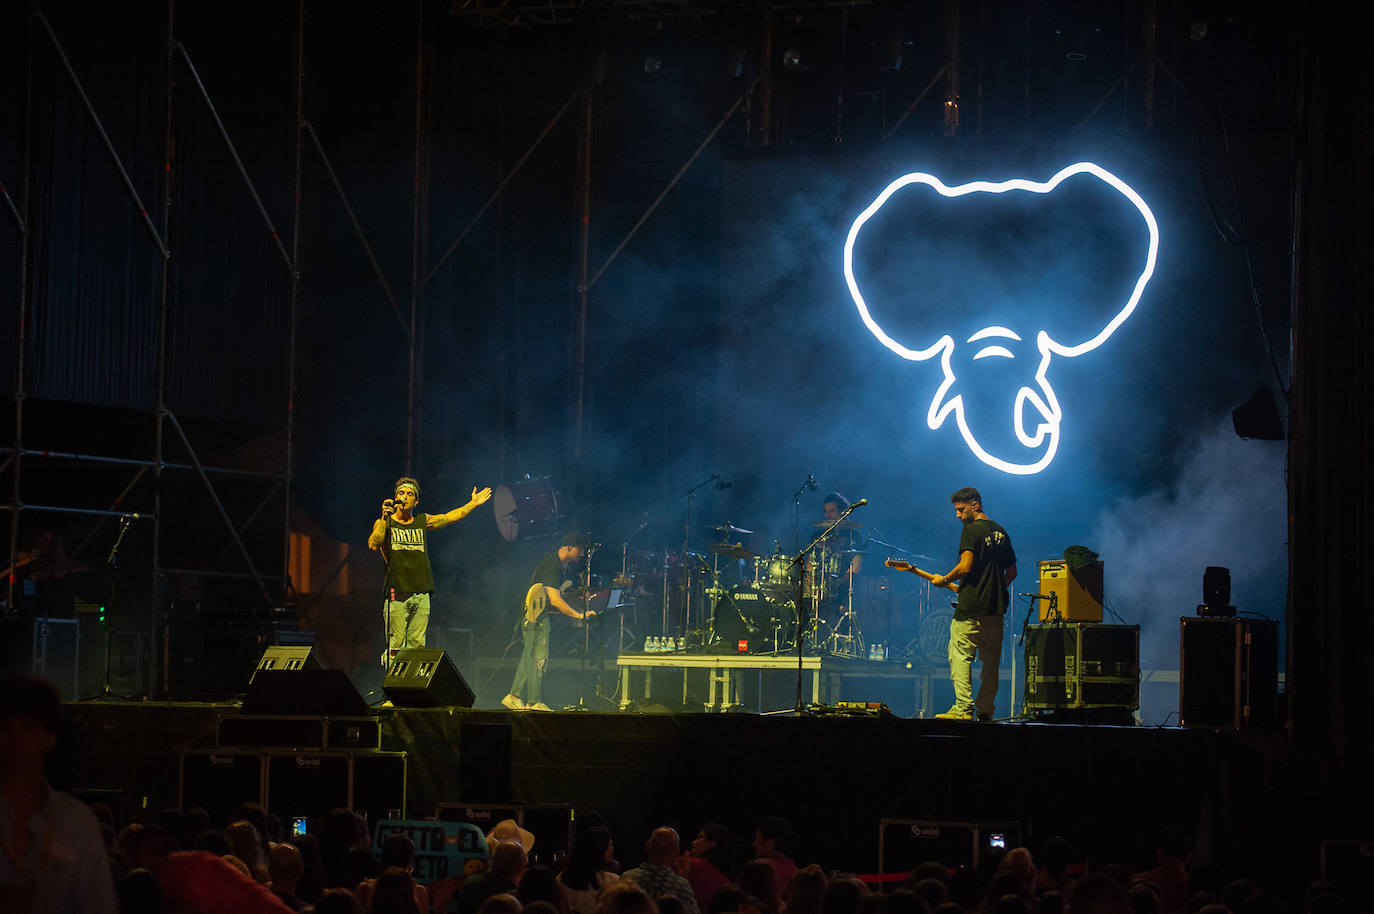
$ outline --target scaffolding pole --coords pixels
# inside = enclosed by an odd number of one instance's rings
[[[0,198],[19,232],[12,447],[0,449],[6,456],[0,468],[13,474],[9,508],[10,566],[18,553],[21,511],[46,511],[99,518],[140,516],[121,508],[124,499],[144,475],[151,475],[152,528],[146,694],[158,694],[166,689],[166,644],[161,640],[163,584],[168,573],[252,579],[269,605],[274,599],[265,581],[288,581],[291,473],[294,456],[294,420],[300,305],[299,237],[304,208],[301,179],[304,136],[304,0],[297,3],[295,217],[292,253],[288,253],[187,50],[177,40],[177,0],[168,0],[165,7],[164,108],[161,217],[159,226],[141,197],[57,33],[42,11],[34,10],[27,16],[24,117],[21,188],[17,202],[0,186]],[[35,297],[32,285],[34,152],[36,56],[40,32],[47,40],[161,260],[155,311],[156,328],[154,429],[151,459],[132,459],[30,447],[25,444],[25,405],[30,396],[27,359]],[[202,465],[185,431],[168,408],[169,324],[174,295],[172,250],[176,224],[176,80],[179,56],[191,76],[270,234],[273,243],[290,271],[290,294],[285,467],[282,473],[247,471]],[[248,570],[243,573],[163,568],[163,486],[168,470],[190,470],[196,472]],[[34,459],[140,467],[139,472],[109,508],[24,503],[26,461]],[[211,473],[272,480],[277,482],[245,523],[254,521],[277,491],[283,491],[281,575],[260,574],[213,483]],[[170,422],[192,461],[188,464],[167,462],[165,422]],[[7,575],[3,593],[7,612],[15,611],[13,575]],[[94,531],[83,540],[79,549],[90,543]]]

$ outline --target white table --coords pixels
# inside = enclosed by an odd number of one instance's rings
[[[678,669],[683,671],[685,698],[687,671],[697,669],[707,670],[708,690],[704,710],[725,712],[741,708],[740,689],[740,674],[746,672],[796,672],[799,660],[793,655],[649,653],[621,653],[616,661],[620,674],[620,707],[623,711],[632,701],[632,675],[636,670],[645,674],[641,698],[651,700],[651,670],[656,669]],[[824,697],[838,696],[841,680],[847,675],[911,678],[917,694],[917,708],[922,707],[921,692],[929,687],[923,675],[897,662],[870,661],[854,658],[815,655],[802,657],[801,670],[810,676],[810,702],[817,705]]]

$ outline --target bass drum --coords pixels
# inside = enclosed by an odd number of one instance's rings
[[[777,599],[766,590],[744,583],[719,594],[712,604],[711,619],[715,646],[733,653],[738,650],[739,642],[745,642],[749,653],[772,652],[787,647],[787,633],[795,631],[796,613],[792,602]]]
[[[494,489],[491,501],[497,527],[503,539],[512,543],[522,536],[528,538],[558,534],[562,515],[562,498],[548,477],[536,479],[527,476],[524,480],[508,485],[500,485]]]

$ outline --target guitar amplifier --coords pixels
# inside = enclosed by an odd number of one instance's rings
[[[1094,561],[1076,570],[1071,569],[1063,558],[1039,561],[1039,592],[1052,598],[1039,601],[1039,621],[1043,623],[1066,622],[1101,622],[1103,617],[1102,599],[1103,589],[1103,562]]]

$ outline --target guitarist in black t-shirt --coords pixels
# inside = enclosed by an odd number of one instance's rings
[[[512,710],[551,710],[540,698],[542,678],[548,660],[549,620],[548,615],[550,608],[577,620],[585,620],[596,615],[593,611],[579,611],[569,605],[562,593],[570,584],[566,570],[584,560],[588,540],[582,534],[572,533],[564,537],[559,548],[543,556],[536,566],[526,593],[521,624],[522,652],[510,692],[501,701],[503,706]]]
[[[958,563],[949,573],[930,578],[932,585],[942,587],[959,580],[958,599],[951,625],[948,653],[955,699],[951,710],[935,716],[942,719],[973,720],[991,720],[997,689],[1003,633],[1003,616],[1010,601],[1008,589],[1017,574],[1016,557],[1007,531],[983,513],[980,492],[965,486],[950,496],[958,518],[964,526],[960,539]],[[982,661],[979,690],[975,699],[972,693],[971,668],[975,655]]]

